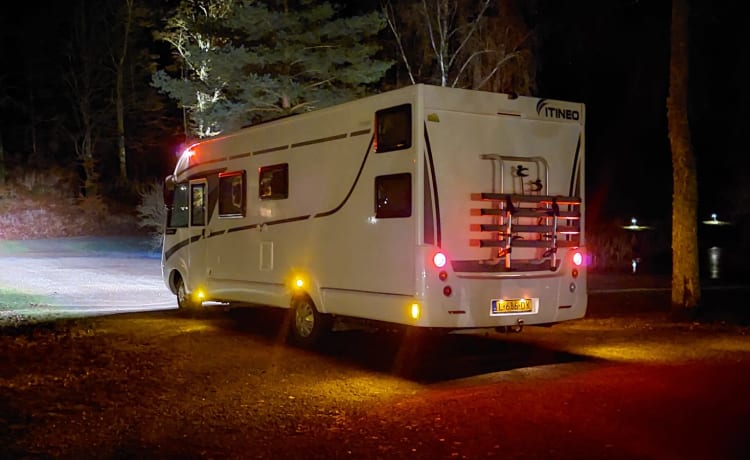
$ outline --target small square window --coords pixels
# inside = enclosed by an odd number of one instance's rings
[[[246,183],[244,171],[240,172],[221,173],[219,176],[219,217],[240,217],[245,215],[245,209]]]
[[[393,218],[410,217],[412,213],[412,182],[410,173],[402,173],[391,175],[379,176],[375,178],[375,210],[376,218]]]
[[[261,167],[259,171],[259,198],[263,200],[276,200],[288,198],[289,193],[288,170],[288,164],[279,164],[269,166]]]
[[[379,153],[397,150],[407,149],[411,147],[412,127],[411,104],[405,104],[376,112],[375,143],[375,151]]]

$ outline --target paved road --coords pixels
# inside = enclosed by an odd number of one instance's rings
[[[71,238],[64,239],[21,241],[0,241],[0,320],[108,314],[138,311],[172,309],[176,307],[174,296],[167,289],[162,281],[159,255],[149,249],[147,240],[135,238]]]
[[[149,247],[149,239],[134,237],[116,237],[94,238],[84,237],[25,241],[0,241],[0,322],[71,316],[87,316],[151,310],[176,309],[176,301],[161,279],[160,254]],[[604,316],[612,314],[645,311],[668,310],[670,277],[623,274],[619,275],[589,274],[589,316]],[[704,287],[704,296],[709,307],[706,314],[713,315],[717,306],[728,311],[729,320],[750,326],[750,308],[745,307],[744,299],[750,294],[750,285],[724,285],[715,283]]]

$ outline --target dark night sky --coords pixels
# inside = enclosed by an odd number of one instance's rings
[[[651,220],[668,218],[671,205],[671,164],[666,128],[666,104],[668,77],[670,4],[669,0],[537,0],[535,20],[542,44],[538,72],[539,96],[580,101],[587,105],[587,166],[588,210],[604,216],[625,219],[632,215]],[[750,94],[745,81],[750,70],[750,61],[737,1],[691,0],[691,127],[700,173],[700,190],[703,214],[715,209],[721,214],[738,208],[750,213],[750,203],[732,201],[725,185],[737,179],[739,172],[750,166],[743,130],[750,122],[750,116],[743,111],[750,101]],[[44,2],[20,5],[21,10],[12,16],[4,14],[0,21],[5,41],[4,55],[27,47],[35,53],[54,53],[58,39],[57,21],[65,2]],[[0,55],[0,76],[17,61]]]
[[[545,96],[582,101],[587,104],[587,165],[588,211],[613,218],[635,216],[647,221],[668,220],[671,208],[671,161],[666,128],[666,99],[668,94],[670,1],[621,0],[617,1],[571,0],[565,2],[543,1],[542,21],[547,21],[540,74],[540,93]],[[744,140],[739,134],[750,118],[741,108],[750,101],[750,94],[744,81],[750,69],[750,61],[739,18],[738,2],[726,1],[695,0],[691,2],[690,69],[690,118],[694,147],[699,169],[700,217],[712,212],[727,215],[739,209],[746,213],[750,211],[750,203],[739,202],[726,185],[733,181],[742,182],[742,171],[750,165]]]

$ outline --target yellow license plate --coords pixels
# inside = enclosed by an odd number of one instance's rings
[[[516,313],[533,312],[533,304],[532,299],[491,299],[491,315],[499,315],[511,313]]]

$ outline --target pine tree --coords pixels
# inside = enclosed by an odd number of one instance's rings
[[[178,72],[157,71],[153,77],[153,84],[176,101],[185,111],[188,118],[187,130],[200,137],[210,136],[248,124],[285,115],[312,110],[362,96],[368,87],[381,79],[392,63],[377,58],[379,47],[376,36],[385,26],[385,18],[378,12],[352,17],[344,17],[328,2],[319,3],[307,0],[260,3],[247,0],[184,0],[158,36],[173,46],[181,67]]]

